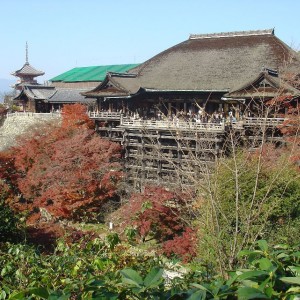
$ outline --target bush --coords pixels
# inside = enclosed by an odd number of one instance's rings
[[[21,216],[14,213],[12,209],[6,204],[4,200],[0,198],[0,242],[15,242],[20,241],[23,235],[22,227]]]

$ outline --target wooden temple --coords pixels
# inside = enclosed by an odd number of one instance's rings
[[[300,72],[300,59],[298,54],[276,37],[272,28],[271,30],[233,32],[216,34],[190,35],[189,39],[162,52],[140,65],[124,73],[108,72],[106,78],[95,88],[82,94],[86,97],[94,98],[97,104],[95,110],[90,113],[90,117],[96,121],[96,129],[100,135],[122,143],[124,150],[124,166],[128,175],[128,181],[137,187],[150,183],[160,184],[164,183],[189,185],[192,177],[199,177],[210,163],[227,150],[225,143],[229,130],[234,129],[242,144],[255,147],[258,142],[255,138],[258,129],[262,126],[267,129],[267,135],[263,138],[275,141],[281,138],[277,126],[282,121],[278,109],[267,107],[268,101],[281,94],[296,99],[300,96],[300,90],[289,81],[285,80],[288,76],[298,76]]]

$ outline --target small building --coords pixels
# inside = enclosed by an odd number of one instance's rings
[[[132,68],[139,66],[136,64],[98,66],[75,68],[57,76],[51,79],[50,84],[39,84],[35,78],[38,76],[44,75],[44,72],[37,70],[30,65],[28,61],[28,47],[26,42],[26,61],[24,65],[21,69],[14,72],[13,75],[19,78],[19,82],[14,87],[18,92],[13,101],[19,106],[21,111],[40,113],[48,113],[60,110],[64,104],[68,104],[81,103],[87,105],[90,110],[94,110],[95,99],[91,99],[80,94],[86,91],[102,82],[106,75],[107,71],[112,71],[116,70],[121,72],[125,72]]]
[[[39,71],[29,64],[28,57],[28,45],[26,41],[26,57],[25,64],[20,69],[13,72],[12,75],[18,78],[20,78],[19,79],[15,85],[13,86],[15,90],[19,91],[22,90],[23,86],[28,85],[39,85],[36,79],[35,78],[39,76],[41,76],[45,74],[43,71]]]

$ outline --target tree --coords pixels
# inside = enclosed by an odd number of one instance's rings
[[[214,174],[209,180],[209,184],[203,194],[199,211],[200,245],[200,253],[210,261],[216,258],[221,271],[234,268],[237,262],[236,257],[239,251],[246,246],[250,246],[258,239],[272,239],[272,243],[284,242],[286,238],[300,241],[300,236],[297,229],[300,221],[300,175],[288,161],[283,153],[280,158],[274,159],[279,153],[272,147],[268,147],[263,154],[243,152],[237,154],[232,158],[224,158],[218,161]],[[287,235],[289,231],[295,233],[291,236]]]
[[[260,121],[251,127],[252,134],[251,139],[246,140],[234,126],[230,127],[224,144],[227,151],[217,159],[212,172],[203,177],[203,182],[198,182],[199,199],[199,214],[200,242],[199,249],[200,255],[219,267],[220,272],[234,268],[238,263],[235,258],[241,249],[252,246],[258,240],[264,238],[272,244],[286,242],[300,242],[299,228],[300,220],[300,178],[298,162],[300,157],[299,138],[299,108],[297,99],[279,93],[275,98],[267,102],[256,100]],[[275,119],[268,121],[275,116],[285,117],[283,123],[276,126]]]
[[[60,218],[79,219],[92,212],[98,212],[106,201],[117,198],[117,187],[122,176],[121,167],[119,162],[120,154],[120,145],[100,138],[90,127],[90,121],[86,114],[84,106],[77,105],[64,106],[62,114],[63,119],[60,127],[50,126],[36,132],[31,137],[22,139],[17,147],[10,150],[10,159],[13,160],[14,171],[9,174],[18,174],[13,178],[9,175],[12,185],[20,191],[21,195],[15,197],[10,203],[15,209],[29,212],[31,222],[39,217],[41,208],[54,217]]]
[[[181,192],[171,191],[161,187],[151,186],[147,186],[142,193],[133,193],[127,203],[120,209],[123,222],[132,226],[137,230],[138,234],[143,242],[154,239],[162,245],[163,253],[169,256],[175,255],[187,261],[196,255],[196,232],[187,221],[190,217],[186,216],[189,214],[188,204],[191,202],[187,195]],[[130,216],[127,212],[130,211]]]

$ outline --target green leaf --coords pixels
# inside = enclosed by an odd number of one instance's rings
[[[268,249],[268,245],[266,240],[260,240],[258,241],[257,242],[257,243],[259,247],[261,250],[266,252]]]
[[[239,258],[244,256],[248,256],[253,254],[254,255],[263,253],[259,250],[242,250],[238,253],[237,257]]]
[[[121,275],[123,276],[122,281],[125,283],[129,285],[134,285],[139,287],[143,285],[143,280],[141,277],[135,270],[131,269],[122,269],[124,270],[120,271]]]
[[[239,300],[256,299],[270,299],[266,295],[259,290],[255,288],[249,287],[243,287],[239,289],[238,288],[237,295],[238,293],[238,298]]]
[[[292,288],[288,289],[286,293],[298,293],[296,294],[300,293],[300,287],[290,287]]]
[[[258,271],[254,270],[256,271],[248,271],[238,276],[237,280],[240,281],[251,278],[254,278],[262,276],[267,276],[268,274],[268,272],[261,270],[256,270]]]
[[[163,279],[162,275],[163,273],[163,269],[159,268],[153,268],[150,272],[146,277],[144,280],[144,283],[146,287],[151,287],[159,285],[159,284],[162,280]]]
[[[192,283],[191,286],[192,287],[198,288],[198,289],[210,292],[207,288],[207,287],[204,286],[196,283]]]
[[[279,259],[289,257],[289,255],[283,252],[281,253],[278,255],[277,254],[277,259]]]
[[[44,299],[48,299],[49,295],[49,293],[47,289],[45,288],[32,288],[27,291],[32,294],[40,297]]]
[[[0,299],[6,299],[6,295],[7,295],[5,291],[3,290],[1,291],[0,292]]]
[[[279,278],[281,281],[292,284],[300,285],[300,277],[283,277]]]
[[[104,290],[106,291],[98,291],[93,294],[92,299],[95,300],[114,300],[118,299],[119,295],[119,293],[111,292],[112,291],[108,291]]]
[[[259,265],[261,270],[266,270],[266,271],[271,269],[273,266],[272,262],[267,258],[261,258],[259,261]]]
[[[258,289],[261,291],[265,291],[265,293],[267,293],[266,291],[266,287],[269,282],[270,282],[271,278],[270,277],[266,278],[259,286]]]
[[[297,275],[300,275],[300,267],[294,266],[288,266],[288,267],[291,271]]]
[[[291,255],[291,256],[296,257],[300,257],[300,251],[296,251],[298,252],[293,252]]]
[[[206,299],[206,291],[204,290],[199,290],[195,292],[190,295],[187,299],[188,300],[200,300],[204,299],[202,300]]]
[[[19,292],[17,292],[12,294],[9,298],[10,299],[24,299],[25,297],[25,292],[23,291]]]
[[[232,274],[226,282],[226,285],[231,286],[236,280],[239,276],[238,274]]]

